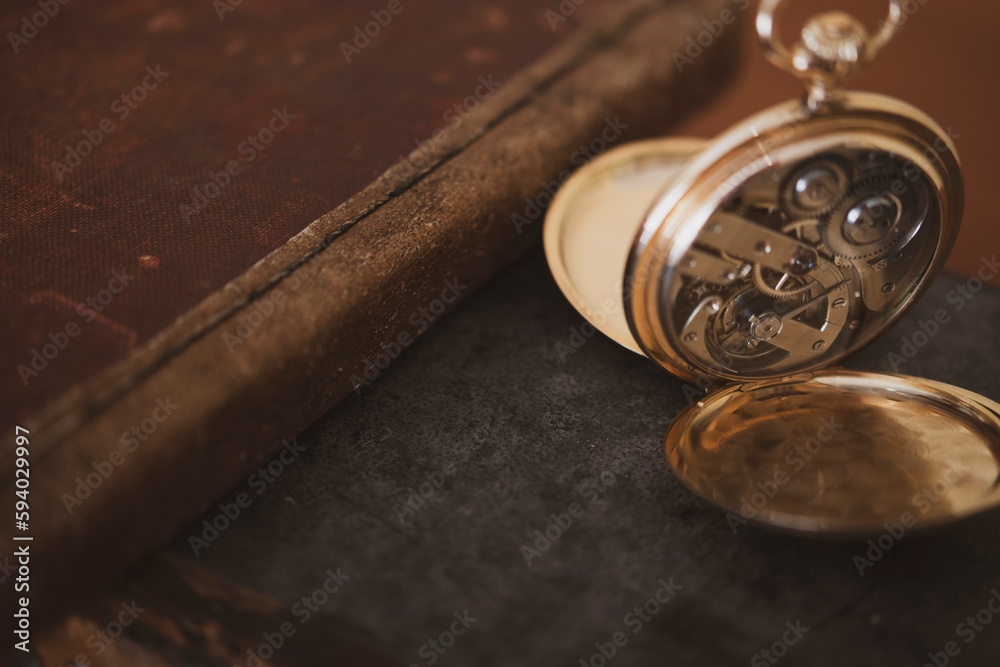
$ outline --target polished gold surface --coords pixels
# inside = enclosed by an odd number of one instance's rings
[[[724,509],[733,528],[752,521],[799,531],[846,533],[878,533],[898,524],[908,528],[926,527],[966,516],[1000,503],[1000,405],[965,390],[916,378],[828,369],[811,375],[737,385],[713,393],[680,415],[668,433],[665,451],[679,479],[698,494]]]
[[[611,150],[581,168],[558,192],[547,214],[544,230],[544,243],[547,260],[555,280],[571,304],[597,329],[628,349],[642,354],[626,323],[622,294],[625,265],[631,245],[645,214],[663,188],[705,144],[703,139],[669,138],[637,142]]]

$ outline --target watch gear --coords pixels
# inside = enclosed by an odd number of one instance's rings
[[[849,162],[842,157],[831,153],[807,161],[792,171],[784,181],[780,191],[780,202],[790,219],[820,218],[827,214],[839,203],[850,186],[852,170]]]
[[[787,298],[799,295],[811,289],[813,281],[802,282],[800,278],[792,276],[788,273],[782,274],[772,273],[777,276],[769,280],[764,274],[764,268],[759,264],[755,264],[753,270],[754,285],[762,293],[773,298]]]
[[[921,183],[907,180],[900,172],[891,172],[865,178],[854,185],[831,213],[821,228],[823,243],[835,256],[852,261],[881,259],[909,241],[918,230],[927,212],[928,200],[925,186]]]

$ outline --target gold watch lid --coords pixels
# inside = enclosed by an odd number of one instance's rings
[[[684,483],[701,496],[724,509],[734,531],[751,520],[796,531],[873,534],[888,530],[923,528],[968,516],[1000,504],[1000,405],[968,391],[933,381],[894,375],[835,370],[826,370],[776,381],[762,381],[732,385],[712,393],[680,414],[667,435],[666,450],[672,467]]]

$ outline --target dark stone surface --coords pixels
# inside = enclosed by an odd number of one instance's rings
[[[538,249],[424,336],[357,397],[345,400],[299,438],[306,451],[265,488],[245,485],[229,495],[249,490],[254,504],[198,558],[212,570],[292,604],[321,584],[327,568],[340,566],[351,578],[323,609],[369,631],[381,649],[410,663],[431,664],[420,646],[449,628],[453,612],[467,611],[477,620],[435,664],[577,666],[621,630],[627,640],[610,665],[744,665],[781,638],[789,621],[810,628],[779,662],[786,665],[922,665],[953,640],[960,650],[957,665],[995,665],[1000,654],[1000,617],[973,636],[958,633],[958,624],[985,607],[1000,580],[1000,510],[929,533],[906,535],[860,577],[852,558],[868,549],[863,540],[810,540],[748,525],[733,534],[723,513],[694,496],[671,474],[661,446],[671,418],[687,403],[683,383],[598,334],[563,359],[558,350],[584,322],[558,292]],[[908,317],[847,365],[891,372],[888,354],[940,307],[953,318],[900,372],[946,381],[1000,400],[1000,295],[990,289],[967,301],[949,292],[967,279],[945,274]],[[530,566],[520,550],[576,502],[583,512]],[[675,597],[639,627],[625,616],[655,594],[661,578],[683,585]],[[418,510],[399,519],[398,507],[410,492],[432,477],[445,480]],[[191,555],[185,533],[171,549]],[[594,484],[602,475],[616,482],[600,491]]]

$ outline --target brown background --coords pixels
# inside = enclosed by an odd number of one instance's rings
[[[978,0],[908,0],[904,4],[913,12],[899,35],[868,68],[849,83],[849,87],[897,97],[922,109],[942,126],[962,135],[955,140],[966,178],[967,202],[963,226],[947,268],[970,275],[979,269],[983,255],[989,257],[1000,250],[1000,237],[996,230],[995,199],[1000,188],[996,159],[998,143],[997,119],[998,94],[995,82],[1000,66],[999,42],[1000,2]],[[745,13],[742,69],[728,89],[676,131],[697,136],[713,136],[753,112],[801,94],[802,87],[798,80],[767,62],[758,47],[752,20],[759,1],[753,0]],[[887,14],[887,0],[786,0],[787,8],[779,28],[787,44],[793,44],[801,26],[810,16],[823,11],[840,10],[849,12],[873,28]],[[745,4],[742,0],[733,0],[736,9]],[[1000,275],[991,282],[1000,286]]]

